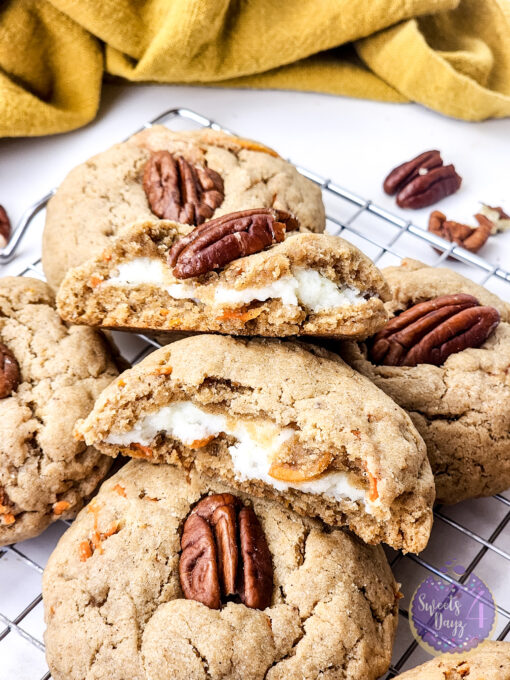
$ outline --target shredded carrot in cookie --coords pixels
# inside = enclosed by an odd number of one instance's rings
[[[333,456],[330,452],[325,452],[312,463],[308,462],[305,468],[295,464],[283,462],[273,462],[270,467],[268,474],[273,478],[280,481],[291,482],[304,482],[315,478],[324,473],[333,461]]]
[[[62,500],[55,503],[52,505],[53,514],[58,516],[62,514],[70,507],[70,503],[67,501]]]
[[[9,526],[15,523],[15,516],[11,513],[6,513],[1,515],[1,521],[3,525],[8,526]]]
[[[105,250],[102,255],[101,258],[102,260],[107,262],[111,260],[112,258],[112,254],[111,250]]]
[[[232,311],[224,309],[221,315],[215,318],[218,321],[235,320],[239,320],[244,323],[257,317],[263,312],[262,308],[257,308],[244,312],[232,310]]]
[[[153,453],[151,448],[147,446],[144,446],[139,443],[132,443],[130,446],[131,451],[131,455],[138,457],[153,458]],[[141,453],[136,454],[132,454],[132,450],[133,448]]]
[[[369,480],[369,492],[368,499],[372,502],[376,501],[379,496],[377,487],[378,481],[376,477],[369,472],[367,472]]]
[[[379,497],[377,485],[378,485],[378,479],[370,472],[366,463],[363,464],[365,468],[369,482],[369,487],[368,500],[372,502],[376,501]]]
[[[182,319],[178,318],[174,318],[169,320],[165,322],[165,329],[170,329],[175,328],[181,325],[182,323]]]
[[[154,374],[156,375],[171,375],[172,371],[173,370],[171,366],[162,366],[155,369]]]
[[[96,287],[102,283],[103,283],[104,279],[101,277],[96,275],[92,275],[89,280],[89,284],[92,288]]]
[[[101,535],[98,531],[94,531],[91,538],[92,543],[93,547],[93,553],[97,550],[99,554],[103,554],[103,551]]]
[[[254,141],[241,138],[236,138],[237,144],[243,148],[251,151],[262,152],[277,158],[280,157],[278,153],[272,149]]]
[[[125,487],[117,483],[113,488],[113,490],[117,492],[120,495],[124,497],[126,497],[126,494]]]
[[[79,548],[80,561],[84,562],[91,557],[93,553],[92,546],[89,540],[87,539],[80,543]]]
[[[351,432],[356,438],[360,439],[361,437],[361,433],[359,429],[353,429],[355,430],[351,430]]]
[[[117,382],[117,386],[119,387],[123,387],[127,384],[126,383],[123,379],[119,379]]]
[[[190,448],[195,449],[203,448],[205,446],[215,438],[215,437],[216,436],[212,435],[211,436],[201,439],[195,440],[190,444]]]

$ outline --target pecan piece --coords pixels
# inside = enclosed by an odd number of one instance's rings
[[[454,242],[472,252],[477,252],[486,242],[492,231],[492,224],[488,218],[483,215],[476,216],[479,223],[479,227],[473,227],[447,219],[445,215],[439,211],[433,211],[429,218],[428,230],[451,242]]]
[[[510,216],[500,206],[494,207],[482,204],[482,208],[475,216],[480,225],[482,222],[482,218],[488,220],[491,224],[491,234],[495,234],[501,232],[506,231],[510,229]]]
[[[11,225],[10,220],[3,206],[0,204],[0,248],[4,248],[7,244],[10,238],[11,232]]]
[[[413,159],[398,166],[392,170],[386,178],[383,185],[384,190],[387,194],[392,195],[396,194],[407,184],[412,180],[433,168],[442,166],[443,162],[439,150],[432,150],[424,152]]]
[[[172,220],[187,224],[198,225],[211,218],[214,212],[222,203],[224,199],[224,185],[221,176],[215,171],[207,167],[192,165],[181,156],[175,156],[167,151],[157,151],[152,154],[145,166],[143,177],[143,186],[152,212],[160,218]]]
[[[271,245],[284,240],[286,230],[298,229],[298,221],[287,212],[270,208],[260,208],[231,213],[215,219],[196,227],[192,232],[175,243],[169,251],[168,260],[175,276],[181,279],[197,276],[222,267],[235,259],[259,252]]]
[[[453,165],[435,167],[425,174],[419,175],[406,185],[397,195],[397,206],[405,208],[419,209],[431,205],[456,192],[460,187],[462,182],[461,177],[457,174]]]
[[[453,165],[444,166],[439,150],[425,151],[413,159],[393,169],[386,178],[383,184],[384,191],[390,195],[397,194],[396,200],[398,205],[403,208],[419,209],[432,204],[453,193],[459,189],[461,184],[461,177],[457,174]]]
[[[19,365],[13,353],[2,343],[0,343],[0,399],[10,396],[17,388],[21,380]]]
[[[241,601],[250,608],[263,609],[271,604],[273,580],[272,561],[264,532],[252,508],[243,506],[240,500],[231,494],[213,494],[202,499],[192,511],[185,522],[181,542],[182,550],[179,563],[180,582],[185,598],[198,601],[213,609],[220,608],[222,599],[238,595]]]
[[[390,321],[385,328],[375,336],[369,354],[373,363],[391,366],[414,366],[423,363],[442,365],[450,355],[468,348],[479,348],[499,324],[500,318],[499,312],[493,307],[481,306],[475,297],[465,294],[455,294],[442,296],[413,306]]]

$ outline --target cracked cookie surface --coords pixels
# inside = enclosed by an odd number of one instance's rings
[[[266,535],[273,562],[274,582],[271,606],[260,612],[232,600],[217,611],[182,596],[178,573],[181,526],[193,506],[206,494],[232,491],[225,484],[167,465],[154,466],[142,461],[132,461],[102,485],[100,492],[63,536],[48,563],[43,578],[43,594],[47,627],[45,638],[48,661],[54,680],[124,680],[128,678],[143,680],[282,680],[326,678],[333,680],[374,680],[388,669],[397,618],[398,589],[381,547],[367,546],[343,529],[329,529],[319,522],[297,516],[279,504],[233,492],[252,504]],[[110,534],[90,556],[83,558],[79,546],[97,531]]]
[[[449,356],[442,366],[420,364],[414,367],[376,366],[367,359],[366,345],[348,342],[340,344],[340,354],[354,368],[364,374],[408,412],[426,444],[435,480],[437,501],[450,504],[474,497],[487,496],[504,491],[510,486],[510,305],[487,290],[451,270],[431,268],[419,262],[407,259],[400,266],[388,268],[383,271],[392,291],[393,300],[385,305],[392,316],[418,302],[449,294],[464,293],[475,296],[481,304],[495,307],[501,315],[501,323],[480,348],[469,348]]]
[[[259,144],[211,130],[202,130],[190,132],[173,132],[162,126],[154,126],[93,157],[70,172],[48,204],[43,240],[43,267],[49,284],[56,290],[68,270],[102,251],[121,229],[133,222],[156,218],[151,211],[142,184],[143,169],[153,151],[167,150],[184,158],[192,164],[205,165],[220,174],[224,182],[225,198],[212,217],[244,209],[270,207],[288,211],[297,217],[304,231],[323,232],[325,227],[325,216],[320,188],[299,173],[294,167],[271,150]]]
[[[76,420],[85,416],[91,409],[97,396],[118,373],[103,340],[97,332],[87,328],[66,326],[55,311],[53,294],[47,284],[35,279],[20,277],[7,277],[0,280],[0,339],[13,353],[20,367],[21,382],[12,395],[0,400],[0,545],[20,541],[38,534],[56,519],[73,517],[109,469],[111,460],[92,447],[74,439],[73,430]]]
[[[386,542],[394,547],[415,552],[422,550],[428,541],[432,522],[433,479],[423,442],[407,414],[372,383],[346,365],[338,356],[311,345],[267,339],[237,339],[225,336],[199,335],[172,343],[155,352],[128,371],[103,392],[90,415],[76,429],[86,442],[113,456],[123,453],[132,457],[143,457],[154,463],[174,463],[219,478],[248,493],[278,500],[305,516],[318,516],[331,525],[347,525],[368,543]]]
[[[428,662],[397,676],[403,680],[510,680],[510,643],[487,641],[472,651],[462,654],[444,654]]]

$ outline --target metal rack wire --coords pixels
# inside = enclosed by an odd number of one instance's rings
[[[435,508],[435,522],[429,546],[421,555],[405,555],[388,551],[391,566],[406,595],[400,609],[400,621],[392,665],[385,679],[393,678],[401,671],[426,660],[409,631],[409,596],[416,586],[417,580],[431,574],[460,589],[464,588],[468,578],[476,572],[495,594],[495,608],[499,618],[495,629],[497,640],[510,639],[510,592],[503,591],[510,560],[510,493],[466,502],[452,508],[440,507]],[[492,289],[505,298],[510,299],[510,272],[434,235],[409,221],[397,216],[331,181],[298,166],[301,173],[321,187],[327,208],[327,231],[350,240],[381,266],[397,263],[411,251],[432,266],[447,264]],[[33,666],[43,667],[43,674],[29,676],[49,680],[50,674],[44,671],[42,632],[42,601],[39,581],[45,561],[68,523],[59,521],[37,539],[0,548],[0,584],[4,581],[4,569],[10,569],[10,586],[23,589],[25,574],[36,578],[37,592],[22,608],[12,612],[4,609],[0,585],[0,659],[3,646],[18,637],[28,645],[23,653],[34,650],[39,657]],[[205,127],[229,132],[213,121],[188,109],[172,109],[145,124],[141,129],[157,124],[166,124],[172,127]],[[25,212],[8,246],[0,252],[0,264],[12,261],[36,215],[43,210],[54,192],[51,191]],[[154,340],[141,335],[132,336],[126,345],[126,334],[117,334],[116,338],[128,361],[136,363],[160,345]],[[453,556],[463,560],[465,570],[458,578],[445,573],[442,567],[444,559]],[[38,259],[18,274],[45,278]]]

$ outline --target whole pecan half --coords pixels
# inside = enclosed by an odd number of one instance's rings
[[[12,393],[18,386],[21,380],[19,365],[13,353],[2,343],[0,343],[0,399],[10,396]]]
[[[451,242],[454,242],[472,252],[477,252],[486,242],[492,231],[492,224],[488,218],[481,214],[476,216],[479,223],[479,227],[473,227],[447,219],[445,215],[439,211],[433,211],[429,218],[428,230]]]
[[[3,206],[0,204],[0,249],[6,246],[10,238],[11,232],[11,224],[8,216]]]
[[[215,219],[196,227],[192,232],[175,243],[169,251],[168,260],[176,277],[182,279],[197,276],[222,267],[235,259],[261,251],[268,246],[284,240],[286,230],[298,229],[298,221],[287,212],[270,208],[260,208],[231,213]]]
[[[462,179],[456,172],[453,165],[444,166],[439,150],[431,150],[423,153],[411,160],[393,169],[386,178],[383,184],[384,191],[390,195],[397,194],[396,200],[398,205],[403,208],[419,209],[428,206],[457,191],[460,187]]]
[[[407,184],[421,174],[425,174],[424,170],[428,171],[436,167],[442,166],[443,162],[439,150],[432,150],[424,152],[413,159],[398,166],[392,170],[386,178],[383,185],[384,190],[387,194],[392,195],[396,194]]]
[[[272,561],[264,532],[252,508],[243,505],[239,499],[231,494],[226,493],[207,496],[201,500],[186,519],[181,540],[182,550],[179,563],[180,582],[185,598],[198,601],[213,609],[220,608],[222,600],[237,595],[244,604],[251,608],[264,609],[271,604],[273,581]]]
[[[465,294],[456,294],[441,296],[415,305],[394,318],[374,338],[368,354],[374,363],[390,366],[415,366],[422,363],[441,365],[452,354],[468,348],[479,348],[499,324],[500,318],[499,312],[495,308],[488,306],[481,306],[475,297]]]
[[[212,169],[202,166],[193,166],[181,156],[175,156],[167,151],[159,151],[153,153],[145,165],[143,180],[143,186],[152,212],[160,218],[172,220],[182,223],[196,225],[201,224],[212,216],[214,212],[222,203],[224,199],[224,185],[221,176]]]

